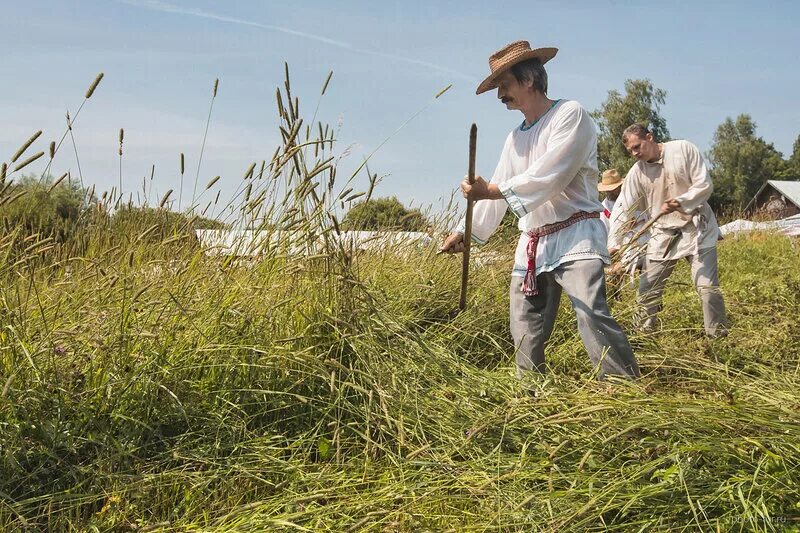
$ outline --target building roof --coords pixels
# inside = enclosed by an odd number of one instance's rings
[[[766,187],[770,186],[780,193],[789,201],[799,208],[800,208],[800,181],[789,181],[767,180],[753,197],[744,210],[749,211]]]

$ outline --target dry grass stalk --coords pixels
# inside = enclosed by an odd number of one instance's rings
[[[366,192],[360,192],[355,194],[354,194],[344,199],[345,202],[350,202],[366,194]]]
[[[72,135],[72,129],[74,119],[71,119],[69,112],[66,113],[67,128],[61,138],[55,146],[51,148],[51,154],[50,161],[41,176],[47,175],[50,169],[55,154],[59,149],[68,134]],[[105,74],[100,72],[85,93],[85,98],[78,109],[75,115],[75,119],[79,115],[85,104],[93,94]],[[78,164],[79,175],[81,186],[83,186],[82,171],[81,173],[79,161]],[[74,136],[72,139],[73,147],[75,146]],[[77,159],[77,149],[75,149],[76,157]]]
[[[185,160],[184,153],[180,153],[180,182],[179,191],[178,210],[181,210],[182,201],[183,187],[185,167]]]
[[[329,169],[333,167],[332,163],[333,157],[327,159],[318,163],[316,167],[310,171],[307,175],[307,179],[310,179],[322,172]]]
[[[217,183],[217,182],[220,178],[219,174],[218,176],[216,176],[209,181],[205,189],[207,190],[211,188],[213,185]]]
[[[18,171],[37,160],[44,155],[44,152],[40,152],[28,158],[20,163],[14,168],[14,172]]]
[[[200,151],[195,179],[194,182],[192,198],[192,204],[193,206],[197,193],[197,188],[204,150],[207,138],[208,131],[213,110],[214,101],[217,94],[219,79],[217,78],[214,83],[213,93],[211,103],[209,109],[207,120]]]
[[[341,232],[337,217],[333,214],[329,213],[330,218],[332,223],[333,223],[334,229],[337,235],[341,235]]]
[[[277,105],[279,113],[279,116],[284,117],[285,117],[286,113],[283,105],[281,91],[280,93],[280,89],[276,89],[276,97]]]
[[[321,95],[324,95],[331,79],[334,71],[330,71],[324,83],[323,87],[321,91]]]
[[[5,205],[11,204],[12,203],[23,196],[27,194],[27,191],[23,190],[9,197],[5,198],[1,201],[0,202],[0,206]]]
[[[38,138],[38,137],[42,135],[42,131],[40,129],[30,137],[17,151],[11,159],[11,163],[16,162],[22,155]]]
[[[450,84],[437,93],[435,97],[437,99],[449,90],[452,86],[452,84]]]
[[[14,180],[10,180],[9,182],[5,184],[1,189],[0,187],[0,198],[4,197],[7,191],[12,187],[13,181]]]
[[[68,173],[65,173],[60,177],[52,184],[50,186],[48,189],[48,193],[53,191],[68,175]]]
[[[87,90],[85,97],[87,99],[91,98],[91,97],[104,76],[104,72],[100,72]]]
[[[285,83],[284,81],[285,91],[287,96],[287,100],[291,106],[291,99],[290,80],[289,73],[288,62],[284,62],[285,72]]]
[[[245,173],[243,179],[247,180],[248,179],[253,177],[255,167],[257,162],[253,162],[248,168]]]
[[[163,208],[173,191],[173,189],[169,189],[164,195],[161,200],[158,206]]]

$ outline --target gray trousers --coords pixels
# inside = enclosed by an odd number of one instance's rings
[[[717,247],[700,249],[697,255],[684,258],[690,263],[692,279],[702,301],[705,331],[708,336],[715,337],[727,335],[727,318],[723,297],[719,287],[717,253]],[[656,330],[657,322],[656,314],[661,310],[662,295],[667,281],[679,260],[652,261],[648,258],[645,270],[640,280],[639,295],[640,308],[637,318],[638,327],[646,332]]]
[[[612,375],[634,378],[640,376],[639,368],[627,338],[618,324],[610,315],[606,299],[604,264],[599,258],[574,261],[560,265],[555,270],[537,275],[538,296],[525,296],[521,291],[523,277],[513,277],[510,286],[510,329],[516,348],[515,357],[518,377],[522,378],[527,371],[545,372],[545,345],[552,332],[559,306],[562,289],[566,292],[576,313],[579,333],[600,379]]]

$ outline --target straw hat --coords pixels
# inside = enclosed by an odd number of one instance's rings
[[[493,89],[497,87],[496,83],[496,79],[515,64],[533,58],[539,59],[543,65],[555,56],[559,49],[550,47],[533,49],[532,50],[528,41],[517,41],[508,45],[491,55],[489,59],[489,63],[491,74],[477,87],[476,94],[480,94]]]
[[[598,186],[598,191],[603,192],[613,190],[621,186],[623,182],[623,178],[621,177],[616,169],[610,169],[603,172],[601,178],[601,182]]]

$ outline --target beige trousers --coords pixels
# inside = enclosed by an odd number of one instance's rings
[[[691,273],[694,285],[701,299],[703,311],[705,332],[709,337],[727,336],[727,321],[725,305],[719,285],[718,274],[717,247],[700,249],[697,255],[685,257],[691,267]],[[648,258],[643,274],[640,279],[639,296],[640,309],[637,318],[638,327],[645,331],[654,331],[657,325],[657,314],[661,309],[663,292],[667,281],[679,260],[654,261]]]

